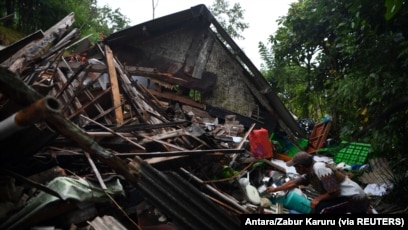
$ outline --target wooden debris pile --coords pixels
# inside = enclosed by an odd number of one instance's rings
[[[102,42],[82,47],[88,40],[79,38],[79,30],[70,28],[75,16],[71,14],[45,32],[38,31],[1,51],[0,113],[2,122],[0,143],[2,148],[1,198],[0,219],[5,221],[0,228],[25,228],[43,224],[71,226],[79,227],[87,224],[97,225],[101,219],[98,214],[112,215],[127,226],[142,228],[149,225],[171,223],[168,227],[178,227],[194,228],[193,224],[215,223],[210,229],[221,227],[232,229],[239,227],[237,214],[257,212],[258,206],[244,206],[246,199],[239,186],[237,179],[249,170],[255,171],[259,170],[258,181],[262,179],[263,170],[273,165],[268,161],[253,158],[247,148],[247,136],[255,126],[245,127],[233,114],[223,117],[213,117],[206,112],[202,104],[177,92],[177,85],[171,85],[159,79],[166,78],[178,79],[168,73],[162,73],[150,68],[142,67],[131,71],[137,75],[130,75],[125,66],[116,59],[110,47]],[[17,113],[28,121],[24,124],[6,120]],[[90,192],[94,195],[88,198],[79,191]],[[42,101],[40,108],[30,106]],[[60,181],[60,177],[76,179]],[[56,189],[65,186],[64,193]],[[36,206],[29,210],[30,203]],[[186,179],[193,179],[189,184]]]

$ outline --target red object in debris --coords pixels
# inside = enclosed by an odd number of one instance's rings
[[[250,147],[250,151],[255,158],[264,158],[269,159],[273,157],[273,147],[272,143],[269,139],[269,135],[268,130],[262,128],[261,129],[250,131],[252,132],[248,135]]]

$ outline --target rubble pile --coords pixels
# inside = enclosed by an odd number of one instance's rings
[[[204,105],[187,97],[181,98],[176,86],[160,81],[160,77],[177,79],[170,74],[143,67],[137,69],[138,76],[131,75],[123,64],[116,58],[108,45],[101,42],[90,44],[86,39],[81,39],[78,29],[71,29],[75,16],[71,14],[45,32],[39,31],[2,50],[0,90],[1,138],[2,154],[1,158],[0,229],[26,229],[36,226],[53,226],[57,228],[83,229],[92,227],[99,230],[105,224],[121,229],[131,228],[146,229],[150,226],[165,226],[171,229],[193,229],[206,227],[210,229],[236,229],[240,225],[238,215],[245,213],[264,213],[269,211],[251,203],[237,180],[249,171],[260,186],[265,172],[276,166],[264,158],[254,158],[249,149],[248,136],[256,124],[245,126],[232,114],[222,117],[213,117],[203,109]],[[161,85],[164,91],[152,91],[152,85]],[[146,80],[146,75],[155,81]]]
[[[40,30],[1,50],[0,64],[0,229],[26,229],[48,226],[54,229],[238,229],[240,225],[239,215],[255,213],[269,214],[289,212],[278,205],[274,205],[264,192],[270,182],[283,182],[293,176],[273,160],[287,160],[300,150],[315,153],[324,149],[330,128],[330,120],[314,125],[304,122],[308,127],[304,131],[261,77],[248,76],[241,64],[248,58],[241,52],[236,52],[240,60],[228,63],[223,58],[229,56],[228,48],[216,49],[222,43],[203,27],[203,6],[196,6],[187,11],[148,23],[124,32],[137,32],[135,37],[128,38],[120,32],[113,35],[108,43],[105,38],[93,45],[86,36],[81,38],[79,29],[73,28],[74,14],[70,14],[45,32]],[[181,32],[193,37],[186,45],[184,69],[165,55],[179,53],[164,50],[165,44],[173,49],[182,47],[169,38],[180,36]],[[144,47],[148,50],[130,65],[117,57],[117,49],[122,48],[120,38],[136,43],[135,53]],[[217,106],[202,102],[187,86],[198,88],[207,94],[214,87],[219,91],[211,99]],[[206,16],[233,50],[236,46],[210,14]],[[139,27],[145,29],[150,29],[151,43],[143,43],[140,37],[146,35]],[[358,160],[365,163],[369,149],[363,144],[364,153]],[[176,30],[163,35],[157,35],[167,27]],[[316,195],[314,190],[304,190],[310,198]],[[377,174],[364,177],[369,184]],[[249,62],[245,64],[256,76],[256,71]],[[230,81],[238,84],[223,91]],[[224,104],[242,113],[219,107]],[[349,154],[345,152],[341,161],[350,160]],[[190,26],[192,16],[200,20]],[[161,50],[164,55],[153,55]],[[240,102],[232,105],[233,98]],[[347,146],[361,147],[356,143]],[[249,116],[241,115],[249,111]]]

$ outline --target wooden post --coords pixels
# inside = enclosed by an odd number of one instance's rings
[[[123,122],[123,116],[122,107],[119,105],[121,104],[119,88],[115,66],[113,60],[113,55],[112,51],[107,44],[106,46],[105,44],[106,65],[107,64],[110,82],[111,84],[112,99],[113,103],[113,107],[115,107],[115,115],[116,123],[119,127]]]

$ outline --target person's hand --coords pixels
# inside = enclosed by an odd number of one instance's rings
[[[271,186],[267,188],[267,191],[270,193],[276,192],[277,191],[276,187]]]
[[[316,198],[315,198],[311,200],[310,205],[311,209],[313,209],[314,210],[318,204],[319,204],[320,200]]]

